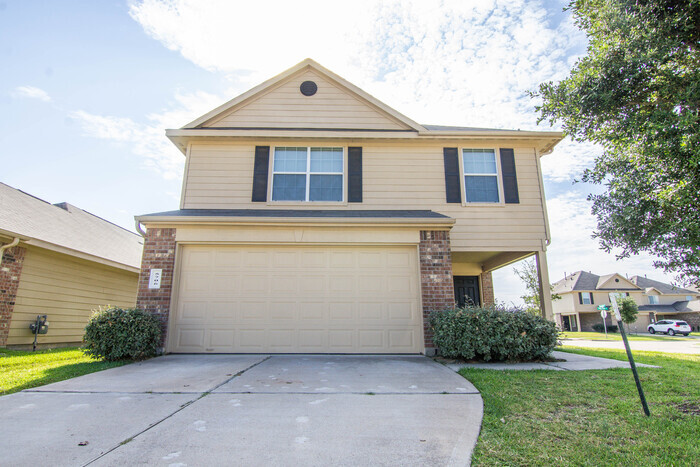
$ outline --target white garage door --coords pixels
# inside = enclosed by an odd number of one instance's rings
[[[389,247],[204,246],[183,246],[181,253],[179,290],[171,320],[169,350],[174,352],[349,353],[417,353],[423,351],[422,316],[420,308],[420,287],[416,247]]]

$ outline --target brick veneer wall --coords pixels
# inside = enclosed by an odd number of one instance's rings
[[[420,260],[421,288],[423,307],[425,345],[427,354],[435,353],[432,340],[433,334],[429,324],[429,315],[434,311],[441,311],[454,305],[454,285],[452,272],[450,239],[448,231],[421,231],[419,248]]]
[[[495,305],[495,298],[494,293],[492,276],[491,272],[481,273],[481,286],[483,302],[484,307],[485,306]]]
[[[151,313],[160,320],[162,332],[162,347],[166,341],[167,327],[170,310],[170,305],[175,259],[175,239],[176,229],[168,228],[149,228],[145,237],[141,268],[138,287],[137,307]],[[148,289],[151,269],[162,269],[161,284],[160,289]]]
[[[21,275],[26,249],[22,247],[16,246],[4,251],[0,268],[0,347],[6,344],[15,303],[16,295]]]

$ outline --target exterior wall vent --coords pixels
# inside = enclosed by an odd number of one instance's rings
[[[312,81],[304,81],[300,86],[300,90],[303,95],[308,96],[312,96],[316,93],[318,88],[316,83]]]

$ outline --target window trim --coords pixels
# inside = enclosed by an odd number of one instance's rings
[[[464,146],[458,146],[458,159],[460,174],[461,203],[463,207],[505,207],[505,198],[503,189],[502,172],[500,157],[500,149],[496,147],[488,146],[487,145],[470,147]],[[493,150],[496,164],[496,173],[499,201],[497,202],[468,202],[467,199],[465,178],[467,175],[464,170],[463,149],[482,149]],[[488,176],[492,176],[489,174],[475,174],[473,175]]]
[[[278,144],[270,145],[268,180],[268,197],[267,205],[295,205],[300,206],[304,205],[323,206],[348,206],[347,198],[348,156],[348,146],[344,144],[329,144],[319,145],[312,142],[307,143],[301,142],[281,142]],[[342,197],[340,201],[309,201],[310,177],[312,175],[340,175],[342,178],[342,186],[341,193]],[[305,200],[273,200],[273,187],[275,174],[306,175]],[[275,149],[283,147],[292,147],[299,148],[304,147],[307,149],[306,172],[275,172],[274,167],[274,163]],[[343,166],[342,173],[338,172],[310,172],[310,151],[312,147],[317,148],[333,148],[342,150],[342,162]]]

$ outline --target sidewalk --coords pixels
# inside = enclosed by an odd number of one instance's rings
[[[595,357],[557,351],[553,351],[552,356],[557,359],[566,361],[546,362],[520,363],[506,363],[502,362],[486,363],[447,363],[446,366],[455,371],[458,371],[463,368],[471,368],[495,370],[553,370],[557,371],[568,370],[572,371],[589,370],[596,370],[614,368],[630,368],[629,362],[624,361]],[[658,366],[636,363],[636,367],[644,367],[659,368]]]

